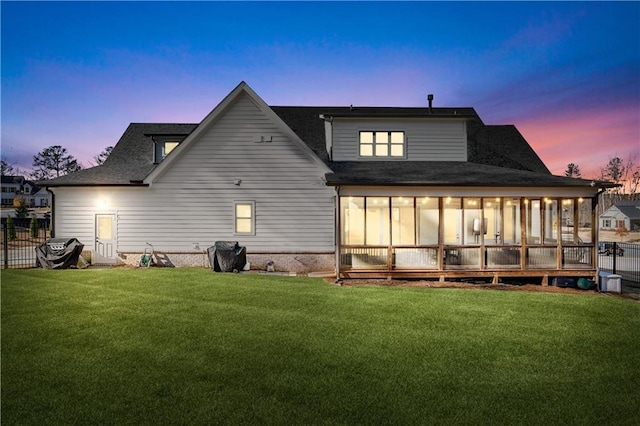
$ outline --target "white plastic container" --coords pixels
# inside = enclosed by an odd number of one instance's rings
[[[601,291],[608,292],[621,293],[621,276],[616,274],[608,274],[601,277]]]

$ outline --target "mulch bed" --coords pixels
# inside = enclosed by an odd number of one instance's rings
[[[633,299],[640,302],[640,294],[632,294],[600,293],[597,289],[585,290],[574,288],[568,288],[553,286],[543,286],[539,284],[502,284],[480,283],[469,283],[450,281],[442,282],[431,280],[400,280],[396,279],[392,280],[382,279],[344,279],[340,280],[336,283],[335,279],[326,279],[327,282],[347,287],[364,286],[412,287],[437,288],[448,288],[471,289],[514,291],[537,292],[555,293],[603,295],[622,297]]]

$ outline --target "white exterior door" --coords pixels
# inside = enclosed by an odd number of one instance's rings
[[[116,261],[116,256],[115,249],[116,245],[115,228],[115,215],[111,214],[96,214],[95,221],[95,238],[94,263],[103,264],[114,264]]]

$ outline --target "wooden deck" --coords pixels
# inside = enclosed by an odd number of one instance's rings
[[[524,270],[512,271],[500,270],[490,271],[486,270],[482,271],[475,270],[455,271],[451,270],[445,271],[409,270],[394,270],[390,271],[380,270],[346,270],[340,271],[339,277],[346,279],[365,279],[369,278],[378,279],[436,279],[441,282],[448,280],[453,280],[485,279],[491,278],[493,284],[498,284],[502,279],[515,278],[542,278],[541,284],[546,287],[549,283],[550,278],[559,277],[572,277],[576,278],[583,277],[596,280],[596,269],[563,270],[549,269],[540,269],[538,270]]]

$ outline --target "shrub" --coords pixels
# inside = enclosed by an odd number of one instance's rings
[[[6,225],[7,223],[7,230],[8,240],[13,242],[16,238],[16,230],[15,225],[11,216],[9,216],[8,215]]]
[[[39,234],[38,223],[35,215],[31,218],[30,225],[30,236],[33,238],[38,238]]]

